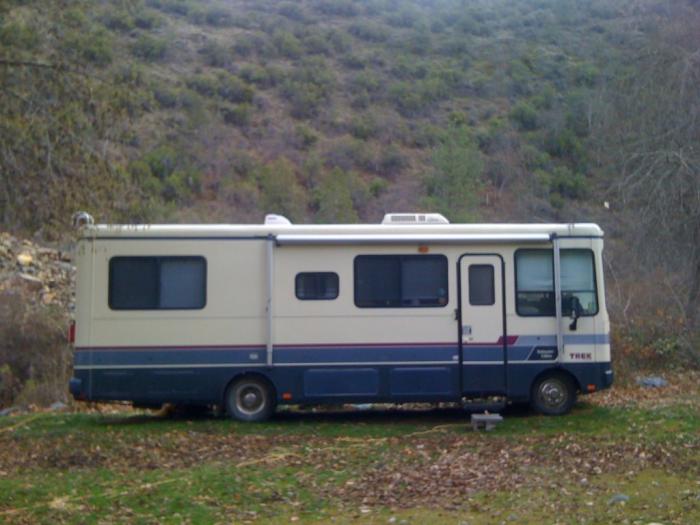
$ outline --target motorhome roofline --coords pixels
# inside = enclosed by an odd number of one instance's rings
[[[404,241],[409,242],[529,242],[547,242],[554,237],[570,237],[593,238],[603,237],[603,231],[598,225],[587,223],[570,224],[422,224],[400,225],[352,224],[330,225],[211,225],[207,224],[197,225],[113,225],[105,224],[84,226],[81,231],[84,238],[117,239],[138,238],[264,238],[274,235],[280,243],[293,242],[292,238],[307,243],[333,239],[357,243],[366,242]]]

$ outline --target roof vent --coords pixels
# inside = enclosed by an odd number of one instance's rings
[[[449,222],[442,214],[436,213],[389,213],[384,216],[381,224],[386,225],[398,225],[403,224],[407,225],[424,224],[449,224]]]
[[[281,215],[273,214],[268,214],[265,216],[264,225],[292,225],[291,221],[285,217]]]
[[[73,226],[77,228],[82,228],[82,227],[94,225],[94,218],[89,213],[82,211],[75,212],[72,217]]]

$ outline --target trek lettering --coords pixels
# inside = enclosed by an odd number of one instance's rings
[[[588,352],[573,352],[569,354],[570,359],[575,360],[592,360],[592,353]]]

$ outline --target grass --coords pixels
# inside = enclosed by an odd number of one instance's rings
[[[467,418],[460,410],[282,413],[266,424],[245,424],[217,418],[182,419],[127,412],[116,415],[84,414],[31,414],[0,419],[0,523],[320,523],[584,523],[700,523],[700,414],[697,406],[635,407],[619,408],[581,402],[569,416],[548,419],[520,410],[506,411],[504,423],[491,433],[467,432]],[[627,502],[610,502],[617,493],[628,496]]]

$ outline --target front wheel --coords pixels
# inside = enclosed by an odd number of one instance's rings
[[[262,379],[255,377],[244,377],[235,381],[227,390],[225,397],[225,401],[226,411],[229,417],[243,421],[257,422],[266,420],[271,416],[274,410],[274,399],[272,390],[268,383]]]
[[[576,388],[574,383],[567,375],[556,373],[544,376],[536,381],[532,388],[531,397],[531,405],[534,410],[545,415],[562,415],[568,413],[573,406],[576,400]]]

